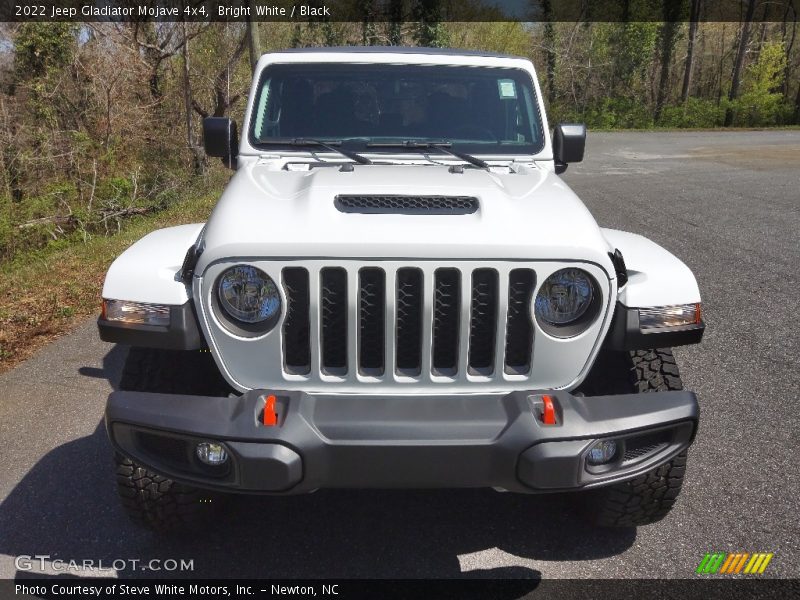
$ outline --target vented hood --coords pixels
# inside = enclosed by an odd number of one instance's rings
[[[198,265],[198,273],[216,260],[238,257],[301,258],[324,257],[377,259],[384,258],[535,260],[579,260],[595,262],[613,273],[607,254],[610,249],[591,214],[569,188],[554,173],[525,166],[517,173],[500,173],[468,168],[457,174],[440,165],[357,165],[349,172],[331,166],[299,171],[278,169],[268,163],[252,163],[238,169],[211,216],[205,232],[205,248]],[[409,214],[343,211],[335,199],[345,197],[411,197],[474,198],[477,210],[456,214]]]

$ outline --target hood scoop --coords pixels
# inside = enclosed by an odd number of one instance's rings
[[[470,196],[446,196],[434,195],[430,196],[410,195],[336,195],[334,205],[340,212],[349,213],[374,214],[438,215],[462,215],[475,213],[479,207],[478,199]]]

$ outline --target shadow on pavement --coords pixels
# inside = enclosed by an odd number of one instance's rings
[[[103,364],[102,368],[82,366],[78,370],[79,374],[86,377],[107,380],[114,390],[118,389],[125,361],[128,351],[128,346],[125,345],[115,344],[107,354],[103,358]]]
[[[325,490],[309,495],[279,497],[233,496],[220,517],[184,538],[163,538],[137,528],[126,519],[116,497],[110,446],[101,420],[92,435],[59,446],[48,453],[24,477],[0,506],[0,552],[11,556],[49,554],[51,560],[102,560],[105,567],[120,559],[193,559],[195,571],[182,573],[142,571],[127,566],[118,573],[121,577],[188,576],[208,578],[242,577],[263,578],[426,578],[459,577],[540,578],[540,572],[523,565],[528,561],[577,561],[603,558],[624,552],[635,541],[636,529],[602,530],[588,527],[575,515],[570,496],[556,495],[530,496],[482,490]],[[116,347],[107,355],[103,371],[116,388],[124,352]]]

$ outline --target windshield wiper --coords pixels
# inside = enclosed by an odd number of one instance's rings
[[[366,165],[374,164],[370,159],[350,150],[337,147],[342,144],[342,140],[323,142],[319,140],[307,138],[295,138],[290,140],[271,140],[259,141],[257,145],[281,145],[304,146],[318,146],[342,155],[350,159],[359,164]]]
[[[451,149],[453,144],[448,141],[429,142],[425,141],[405,140],[401,142],[372,142],[367,144],[367,147],[383,147],[387,148],[398,147],[413,149],[435,149],[451,155],[477,167],[488,170],[490,166],[488,163],[472,155]]]

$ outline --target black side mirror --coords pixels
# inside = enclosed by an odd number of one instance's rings
[[[554,130],[552,143],[556,174],[560,174],[566,171],[568,164],[575,162],[582,162],[584,155],[586,136],[586,126],[583,124],[566,124],[562,123],[557,125]]]
[[[236,168],[236,159],[238,155],[238,149],[239,143],[236,123],[228,117],[208,117],[203,120],[203,128],[204,146],[206,154],[210,156],[220,157],[225,165],[231,168]]]

